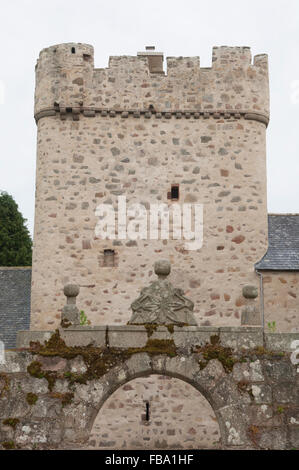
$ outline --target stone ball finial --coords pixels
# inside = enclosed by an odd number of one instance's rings
[[[159,260],[155,262],[154,266],[154,270],[156,275],[165,277],[168,276],[171,270],[171,265],[169,261],[167,260]]]
[[[76,284],[68,284],[64,286],[64,295],[67,297],[74,297],[78,296],[80,289],[78,285]]]
[[[242,293],[244,297],[244,298],[249,299],[254,299],[258,297],[258,288],[255,286],[249,285],[247,285],[243,287]]]

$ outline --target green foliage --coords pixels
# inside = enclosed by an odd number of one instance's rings
[[[274,320],[273,322],[269,322],[267,323],[268,329],[269,329],[271,333],[275,333],[276,329],[276,323]]]
[[[29,231],[25,224],[26,220],[18,210],[18,206],[12,197],[8,194],[2,191],[0,194],[0,266],[31,266],[32,262],[32,242]]]
[[[87,317],[84,311],[82,309],[80,312],[80,325],[82,326],[89,325],[90,323],[90,322]]]

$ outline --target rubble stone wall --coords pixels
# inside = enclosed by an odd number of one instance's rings
[[[170,345],[175,345],[169,340],[152,340],[152,344],[169,344],[169,350],[154,352],[148,348],[126,355],[130,349],[122,347],[122,353],[116,352],[118,359],[115,363],[110,355],[111,365],[105,363],[106,370],[101,368],[101,353],[96,354],[96,367],[85,359],[95,352],[87,346],[73,354],[74,349],[37,349],[29,351],[6,351],[6,364],[0,366],[0,442],[3,447],[32,448],[144,448],[148,441],[153,448],[187,448],[198,447],[234,449],[291,449],[299,447],[299,418],[298,371],[296,363],[287,352],[269,350],[261,346],[243,350],[242,356],[232,356],[232,350],[214,343],[213,335],[205,356],[201,356],[200,349],[187,347],[184,354],[182,346],[176,352]],[[145,401],[150,402],[150,418],[148,424],[141,424],[145,417],[140,414]],[[280,346],[287,336],[274,338],[270,335],[268,345]],[[172,434],[176,423],[180,423],[181,434]],[[208,429],[200,420],[208,417],[210,421]],[[117,428],[120,421],[123,432],[121,437]],[[190,417],[191,406],[197,411]],[[203,403],[204,413],[199,414]],[[112,350],[106,350],[105,354],[111,354]]]

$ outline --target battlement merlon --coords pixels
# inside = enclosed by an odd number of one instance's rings
[[[216,114],[221,113],[236,113],[260,116],[262,122],[268,123],[269,118],[269,95],[268,58],[266,54],[256,55],[252,61],[250,47],[214,47],[211,68],[200,68],[200,57],[167,57],[167,73],[163,70],[163,53],[154,51],[139,52],[136,56],[110,56],[108,68],[94,68],[94,54],[92,45],[76,43],[68,43],[50,47],[41,51],[36,67],[35,116],[37,120],[43,117],[66,113],[71,111],[77,115],[93,116],[97,112],[114,111],[122,113],[138,111],[145,112],[151,109],[154,113],[172,113],[183,112]]]

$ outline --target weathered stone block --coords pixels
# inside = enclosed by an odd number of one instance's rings
[[[272,360],[273,361],[266,360],[263,366],[265,374],[269,377],[270,380],[278,382],[294,381],[297,375],[296,368],[290,361],[287,357],[286,359],[283,358]]]
[[[61,357],[57,356],[51,357],[41,356],[37,355],[39,356],[36,356],[35,360],[41,363],[42,369],[45,371],[61,371],[67,368],[67,360]]]
[[[10,351],[6,351],[5,354],[5,362],[4,364],[0,364],[0,373],[16,373],[25,371],[27,367],[33,359],[33,355],[29,353],[25,352]]]
[[[263,346],[263,337],[262,328],[253,326],[251,327],[247,327],[220,327],[220,340],[222,345],[230,347],[236,350],[246,349],[244,350],[252,349],[259,346]]]
[[[273,401],[277,403],[291,403],[295,405],[299,405],[299,391],[295,386],[294,388],[294,383],[290,382],[288,383],[281,383],[273,386]]]
[[[0,419],[15,418],[22,418],[26,416],[30,411],[30,405],[27,403],[25,395],[18,390],[12,389],[9,395],[0,399]]]
[[[298,426],[299,424],[299,407],[293,406],[288,405],[285,410],[286,418],[287,423],[290,425],[294,425]]]
[[[54,384],[53,391],[55,393],[64,394],[69,392],[70,390],[69,385],[69,381],[68,383],[67,379],[63,379],[57,378],[59,379],[56,379]]]
[[[219,328],[215,327],[198,327],[194,326],[186,327],[179,327],[175,326],[174,329],[173,337],[175,344],[179,350],[187,352],[191,351],[193,347],[198,346],[203,346],[210,343],[212,336],[219,336]]]
[[[61,338],[65,341],[66,345],[70,347],[79,346],[85,346],[92,345],[96,347],[105,347],[106,343],[106,326],[78,326],[76,327],[72,327],[65,329],[60,329],[60,334]]]
[[[69,361],[69,363],[70,369],[72,373],[83,374],[87,371],[87,367],[82,357],[80,356],[78,356],[72,360]]]
[[[29,444],[32,446],[34,444],[46,444],[48,441],[48,436],[53,422],[44,419],[42,420],[27,420],[22,422],[22,425],[19,426],[16,432],[15,439],[16,443],[22,446]]]
[[[39,342],[40,344],[44,344],[46,340],[47,341],[48,341],[53,333],[53,331],[19,331],[17,335],[17,348],[29,348],[30,346],[30,342]]]
[[[217,359],[213,359],[208,362],[207,366],[203,369],[194,374],[193,380],[194,380],[199,389],[205,389],[210,390],[214,388],[219,381],[226,376],[226,374],[222,365]]]
[[[31,407],[31,416],[34,418],[56,418],[61,412],[61,403],[60,399],[58,404],[56,401],[58,401],[53,398],[45,397],[40,397],[37,401],[35,405]]]
[[[226,376],[219,382],[218,382],[216,387],[211,392],[213,400],[214,409],[218,409],[227,406],[237,404],[250,404],[251,400],[248,393],[242,393],[239,389],[237,385],[232,381],[230,376]]]
[[[110,347],[128,348],[133,347],[143,347],[146,345],[148,338],[148,333],[145,327],[141,325],[139,326],[134,325],[122,326],[116,326],[112,325],[114,326],[109,326],[108,333],[109,343]]]
[[[273,410],[271,406],[265,404],[258,406],[252,405],[250,408],[250,422],[255,426],[263,426],[272,425],[273,427]]]
[[[114,367],[108,372],[103,376],[105,380],[105,382],[109,383],[110,386],[114,387],[119,386],[124,383],[125,383],[127,379],[130,375],[131,371],[128,371],[126,364],[122,365],[121,363],[119,366]],[[143,363],[145,366],[147,371],[147,363],[143,362],[142,358],[137,358],[136,362],[134,364],[134,361],[130,361],[130,367],[134,367],[138,368],[138,365],[143,366]],[[133,358],[136,356],[132,356],[129,360]]]
[[[245,363],[236,363],[233,368],[233,375],[234,379],[238,382],[240,381],[259,382],[264,381],[264,377],[262,367],[260,360],[256,360],[255,362]]]
[[[292,346],[294,341],[299,341],[299,333],[266,333],[265,336],[265,345],[268,350],[277,351],[294,351],[294,348]]]
[[[299,448],[299,426],[293,426],[289,428],[290,440],[291,448],[295,448],[297,451]]]
[[[44,378],[41,379],[33,377],[28,374],[25,374],[20,377],[12,377],[12,390],[16,392],[19,391],[26,394],[28,393],[41,394],[46,394],[48,391],[48,381]],[[25,369],[24,373],[27,370]]]
[[[93,380],[85,384],[74,384],[74,403],[82,401],[89,404],[94,407],[98,406],[102,399],[104,394],[105,388],[104,384],[99,380]]]
[[[63,423],[58,420],[54,420],[52,424],[51,431],[48,436],[48,441],[50,445],[54,445],[53,444],[57,446],[56,448],[60,447],[59,446],[63,441],[62,437],[63,435]]]
[[[179,356],[171,358],[166,358],[165,363],[165,369],[167,373],[171,373],[174,377],[185,377],[188,379],[193,380],[193,377],[199,373],[200,369],[199,365],[198,360],[195,356],[187,358],[183,356]]]
[[[149,355],[145,353],[140,353],[133,355],[131,358],[126,361],[126,367],[130,376],[134,377],[139,375],[139,376],[143,374],[145,376],[151,373],[152,369],[151,363],[151,359]]]
[[[232,448],[236,447],[236,448],[247,445],[250,448],[252,444],[249,439],[247,432],[248,416],[249,410],[247,406],[235,405],[226,406],[218,410],[218,414],[219,414],[221,418],[219,422],[220,427],[222,431],[223,441],[223,445]]]
[[[259,384],[252,385],[250,386],[251,392],[252,395],[255,403],[260,404],[271,404],[272,402],[272,389],[270,385],[263,384],[257,383]]]
[[[263,429],[260,434],[258,442],[261,449],[267,449],[282,450],[287,448],[287,434],[285,429],[283,428],[274,428],[267,430]]]
[[[13,441],[14,439],[14,434],[15,432],[13,428],[9,426],[4,426],[1,422],[0,431],[0,445],[2,442]]]
[[[153,356],[152,359],[152,367],[153,373],[159,373],[163,374],[165,370],[165,365],[166,357],[163,355],[159,355],[161,356]]]

